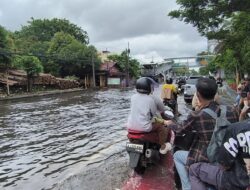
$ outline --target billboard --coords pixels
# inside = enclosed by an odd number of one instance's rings
[[[121,79],[119,78],[108,78],[108,85],[120,85],[121,81]]]

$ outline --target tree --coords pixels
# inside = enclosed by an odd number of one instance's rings
[[[249,44],[250,36],[250,13],[243,12],[239,12],[241,13],[235,14],[232,18],[230,28],[230,32],[228,33],[223,41],[220,46],[219,52],[220,54],[218,58],[220,61],[219,65],[228,71],[232,71],[235,75],[237,80],[235,81],[239,81],[241,77],[243,77],[245,73],[249,73],[250,71],[249,64],[250,66],[250,42]]]
[[[27,74],[27,91],[30,92],[31,92],[32,86],[32,81],[33,77],[43,71],[43,67],[40,61],[37,57],[33,56],[16,56],[14,60],[14,66],[17,68],[25,70]]]
[[[177,3],[181,6],[179,10],[170,11],[169,15],[173,18],[177,18],[184,21],[184,22],[193,24],[197,28],[201,35],[205,36],[209,39],[215,39],[219,40],[219,44],[216,49],[219,54],[216,60],[218,64],[221,68],[227,69],[227,71],[232,71],[237,75],[237,80],[246,73],[250,73],[250,52],[250,42],[249,44],[250,36],[250,0],[243,0],[239,1],[235,0],[219,0],[177,0]]]
[[[108,59],[113,61],[117,63],[120,68],[122,72],[126,73],[127,71],[128,70],[130,77],[134,77],[137,78],[139,76],[140,72],[140,67],[139,69],[140,64],[138,60],[134,59],[133,60],[130,56],[129,58],[128,55],[127,51],[123,51],[120,55],[112,55],[108,56]]]
[[[95,60],[96,67],[100,62],[97,58],[97,51],[94,46],[88,46],[77,41],[74,37],[69,34],[63,32],[59,32],[55,34],[55,35],[52,39],[47,53],[50,57],[50,61],[45,65],[45,71],[49,71],[53,73],[55,75],[59,75],[63,77],[68,76],[75,75],[79,77],[83,73],[86,68],[92,67],[92,59]]]
[[[10,39],[8,35],[8,33],[5,29],[4,27],[0,26],[0,64],[5,65],[6,65],[10,64],[11,60],[11,54],[9,53],[11,48]]]
[[[89,40],[87,33],[87,32],[82,29],[81,28],[65,19],[60,19],[54,18],[50,20],[48,19],[37,19],[31,18],[31,21],[28,21],[28,25],[22,27],[21,31],[16,32],[15,34],[20,38],[24,38],[29,37],[33,39],[35,41],[50,41],[54,36],[57,32],[62,32],[70,34],[72,36],[78,41],[84,44],[88,44]]]
[[[188,67],[186,66],[181,66],[179,67],[173,68],[173,72],[178,76],[183,76],[188,74],[189,72]]]
[[[209,64],[205,66],[200,68],[199,71],[200,74],[203,75],[208,75],[212,73],[213,74],[215,74],[219,68],[218,64],[214,58],[214,60],[207,63]]]
[[[28,26],[23,26],[20,31],[16,31],[14,35],[15,37],[16,50],[19,53],[27,55],[29,54],[34,55],[38,57],[42,63],[46,72],[53,73],[55,70],[54,66],[50,72],[48,65],[53,65],[53,60],[50,59],[47,54],[51,46],[51,42],[55,36],[58,32],[62,32],[71,36],[76,40],[78,44],[87,45],[89,41],[89,39],[86,31],[83,30],[79,27],[65,19],[59,19],[55,18],[50,20],[48,19],[37,19],[31,18],[31,21],[28,21]]]
[[[12,38],[10,36],[10,32],[6,31],[5,28],[0,25],[0,66],[4,68],[5,72],[6,80],[7,96],[8,95],[10,94],[9,90],[8,77],[8,72],[10,65],[11,67],[11,63],[12,55],[10,53],[14,46]]]
[[[170,11],[169,15],[173,18],[177,18],[185,23],[189,23],[196,27],[201,34],[211,38],[217,38],[224,37],[225,32],[227,32],[227,21],[232,17],[234,13],[243,12],[249,12],[250,8],[250,0],[220,0],[175,0],[180,6],[179,10]]]

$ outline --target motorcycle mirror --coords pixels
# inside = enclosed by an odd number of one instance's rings
[[[173,119],[174,117],[174,115],[172,111],[168,110],[164,111],[165,118],[166,117],[170,119]]]

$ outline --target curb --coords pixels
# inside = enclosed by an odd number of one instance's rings
[[[0,97],[0,101],[10,100],[21,99],[33,97],[38,97],[52,95],[65,93],[76,92],[81,91],[85,91],[85,89],[79,88],[75,89],[71,89],[63,90],[56,90],[50,91],[40,92],[37,94],[33,94],[17,95],[2,97]]]

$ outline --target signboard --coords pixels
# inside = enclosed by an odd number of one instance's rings
[[[121,81],[120,78],[108,78],[108,85],[120,85]]]
[[[200,60],[199,64],[200,62],[200,65],[206,66],[204,65],[208,65],[208,63],[205,59],[201,59],[203,60]]]

